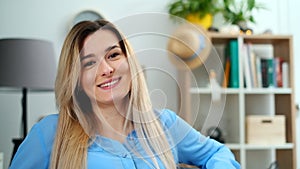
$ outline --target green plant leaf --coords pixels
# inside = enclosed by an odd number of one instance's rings
[[[256,23],[253,16],[250,16],[249,19],[252,23]]]
[[[254,17],[252,16],[252,12],[255,8],[257,10],[260,9],[266,9],[263,4],[259,3],[255,3],[257,2],[254,0],[242,0],[238,1],[238,3],[234,0],[223,0],[223,8],[222,13],[226,22],[234,24],[238,24],[240,22],[251,22],[255,23]]]
[[[195,14],[195,13],[199,14],[200,19],[201,18],[207,14],[211,14],[213,15],[221,11],[221,7],[220,6],[217,2],[222,0],[177,0],[169,4],[168,9],[169,14],[184,18],[188,15],[191,14]]]
[[[256,7],[256,5],[255,0],[247,0],[247,4],[248,6],[247,7],[249,11],[250,11]]]

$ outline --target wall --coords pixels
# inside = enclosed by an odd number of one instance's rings
[[[165,11],[167,2],[162,2],[158,0],[144,1],[133,0],[127,1],[121,1],[73,0],[61,1],[57,0],[49,1],[30,0],[28,1],[6,0],[0,0],[0,19],[1,23],[0,30],[0,38],[20,37],[27,38],[39,38],[48,40],[53,42],[55,47],[56,59],[58,60],[61,47],[64,39],[72,24],[72,20],[77,13],[86,9],[91,9],[99,12],[107,19],[116,22],[125,17],[144,12],[160,12]],[[21,93],[17,91],[0,90],[0,95],[0,151],[4,153],[4,168],[8,167],[13,147],[11,139],[20,137],[21,107]],[[166,72],[176,75],[176,70],[168,61],[166,56],[156,52],[152,53],[147,53],[146,48],[165,48],[167,38],[151,37],[142,37],[132,38],[133,47],[138,50],[141,64],[146,67],[156,67],[160,65],[166,68]],[[148,81],[150,87],[151,97],[155,99],[160,96],[168,107],[175,110],[177,109],[177,99],[170,99],[177,97],[176,88],[174,83],[174,79],[170,78],[168,74],[160,73],[156,70],[151,68],[146,72]],[[53,92],[49,93],[45,93],[29,92],[28,100],[29,124],[29,128],[43,115],[57,112]],[[157,24],[166,27],[172,23],[165,22]],[[163,91],[169,98],[165,98]],[[146,57],[148,54],[152,58]],[[135,23],[143,25],[143,23]]]
[[[299,79],[300,66],[298,65],[300,62],[300,51],[299,47],[300,41],[300,31],[299,33],[300,27],[300,23],[297,21],[300,17],[299,7],[300,5],[300,1],[296,0],[290,0],[289,7],[289,17],[285,17],[290,21],[290,23],[288,27],[289,32],[294,35],[294,67],[295,77],[295,81],[294,85],[295,85],[296,100],[296,104],[300,105],[300,77]],[[300,124],[299,111],[298,109],[297,116],[296,128],[297,138],[297,155],[298,169],[300,168],[300,134],[299,129],[300,131]]]
[[[169,1],[153,0],[129,0],[119,1],[113,0],[109,1],[89,0],[66,0],[62,1],[56,0],[49,1],[31,0],[24,1],[10,0],[0,0],[0,19],[1,23],[0,30],[0,38],[14,37],[35,38],[41,38],[54,42],[56,57],[58,59],[63,40],[71,26],[73,17],[80,11],[87,9],[92,9],[99,12],[106,18],[112,21],[116,21],[127,16],[143,12],[166,12],[166,6]],[[280,1],[259,0],[267,4],[269,11],[262,11],[254,14],[257,16],[257,25],[250,25],[258,33],[270,28],[275,33],[295,33],[295,43],[299,44],[300,35],[297,31],[299,27],[297,12],[299,4],[297,0]],[[11,92],[4,90],[0,90],[0,151],[4,152],[5,165],[4,168],[8,167],[13,145],[10,139],[19,137],[20,131],[21,94],[17,91]],[[56,112],[56,110],[53,93],[38,93],[30,92],[28,101],[29,123],[30,128],[37,120],[42,115]],[[158,76],[156,70],[146,73],[150,88],[152,88],[154,94],[158,91],[158,95],[163,94],[159,91],[164,91],[171,99],[167,99],[167,106],[176,110],[177,104],[176,86],[174,86],[174,79],[166,74]],[[175,75],[177,71],[170,64],[165,56],[158,57],[154,51],[152,58],[141,56],[140,61],[145,67],[155,66],[163,64],[168,72]],[[157,40],[157,37],[150,38],[144,37],[135,39],[133,43],[135,49],[143,49],[149,47],[156,47],[165,45],[166,39],[161,39]],[[299,62],[299,51],[295,46],[295,61]],[[167,27],[173,24],[167,22],[157,23],[158,26],[165,26]],[[296,81],[297,87],[299,84],[299,77]],[[297,101],[299,103],[299,95]],[[300,90],[296,88],[296,91]]]

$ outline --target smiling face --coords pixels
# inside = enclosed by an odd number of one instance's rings
[[[104,105],[110,105],[120,101],[124,99],[128,94],[130,90],[131,83],[131,79],[129,67],[126,55],[121,49],[119,40],[113,32],[109,30],[104,30],[100,29],[86,38],[84,42],[84,46],[82,50],[80,55],[81,67],[81,75],[80,82],[83,89],[93,103],[94,99],[99,106]]]

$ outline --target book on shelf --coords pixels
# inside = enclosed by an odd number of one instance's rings
[[[262,87],[266,88],[267,87],[274,87],[273,80],[273,72],[274,74],[273,67],[273,59],[269,58],[261,58],[261,66],[262,82]]]
[[[244,45],[243,43],[241,54],[242,52],[243,63],[244,69],[243,67],[244,72],[245,82],[245,87],[248,88],[258,87],[258,77],[257,63],[257,58],[255,53],[253,52],[251,43],[245,43]]]
[[[241,51],[243,62],[243,66],[245,86],[247,88],[259,88],[264,87],[262,88],[275,87],[285,87],[289,86],[288,81],[288,63],[284,61],[282,57],[274,57],[273,45],[269,44],[264,44],[254,45],[250,43],[246,43],[241,47]],[[283,85],[283,81],[285,81],[285,85]]]
[[[224,76],[222,86],[223,88],[227,88],[228,86],[229,77],[230,73],[230,60],[229,58],[225,58],[224,67]]]
[[[262,88],[262,81],[261,66],[261,61],[259,57],[256,57],[255,60],[256,67],[257,81],[257,88]]]
[[[224,49],[224,53],[223,62],[224,73],[222,85],[223,88],[238,88],[239,86],[239,78],[238,55],[239,51],[238,46],[238,41],[235,39],[231,40],[226,45]]]
[[[255,58],[257,58],[255,53],[253,52],[252,48],[252,44],[248,44],[247,48],[249,60],[250,67],[250,71],[252,86],[254,87],[258,87],[258,82],[257,78],[258,80],[257,74],[256,61],[257,59]]]
[[[227,53],[230,61],[230,65],[229,82],[229,87],[232,88],[239,88],[239,65],[238,67],[239,61],[239,52],[238,43],[237,39],[233,39],[229,41],[229,45],[227,49],[228,50]]]
[[[255,44],[247,43],[241,44],[240,49],[239,49],[237,40],[230,40],[225,49],[225,55],[223,63],[224,65],[224,74],[222,87],[227,88],[225,87],[234,88],[239,88],[239,59],[242,59],[241,63],[243,73],[245,88],[249,89],[256,88],[266,88],[273,87],[271,88],[289,87],[289,67],[288,62],[284,61],[283,57],[275,57],[274,53],[273,44]],[[241,55],[239,58],[239,53]]]
[[[282,69],[283,59],[280,57],[276,57],[275,60],[274,64],[275,64],[274,66],[276,74],[275,78],[276,80],[277,87],[283,87],[283,82],[282,73]]]
[[[282,87],[284,88],[288,88],[290,84],[289,83],[289,64],[287,62],[283,62],[282,65]]]
[[[252,82],[253,84],[251,76],[250,66],[249,62],[250,63],[248,55],[247,46],[249,45],[245,44],[242,44],[241,49],[241,55],[243,56],[241,56],[243,68],[244,78],[245,83],[245,87],[251,89],[253,85],[252,86]]]
[[[257,87],[265,87],[263,88],[269,87],[273,87],[273,63],[274,53],[274,49],[272,44],[254,44],[256,45],[252,45],[252,52],[255,54],[256,58],[256,63],[261,62],[255,66],[260,66],[256,68],[256,72],[259,77],[257,77],[257,81],[259,81],[259,84],[258,82]]]
[[[277,57],[270,59],[266,59],[260,58],[261,67],[262,85],[264,87],[286,88],[289,87],[289,78],[288,80],[289,74],[288,72],[289,68],[288,63],[284,61],[282,57]]]

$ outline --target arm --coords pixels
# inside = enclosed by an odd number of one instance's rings
[[[18,149],[9,168],[10,169],[31,169],[35,168],[42,169],[47,169],[49,164],[50,157],[54,136],[54,135],[56,128],[56,116],[52,115],[47,117],[38,123],[34,125],[27,136]]]
[[[164,124],[168,127],[168,131],[171,136],[173,140],[173,144],[177,147],[178,160],[179,162],[194,165],[200,167],[204,169],[239,169],[240,167],[239,163],[235,160],[233,155],[231,151],[224,145],[214,140],[204,136],[179,117],[174,113],[169,110],[164,110],[165,117],[168,117]]]

